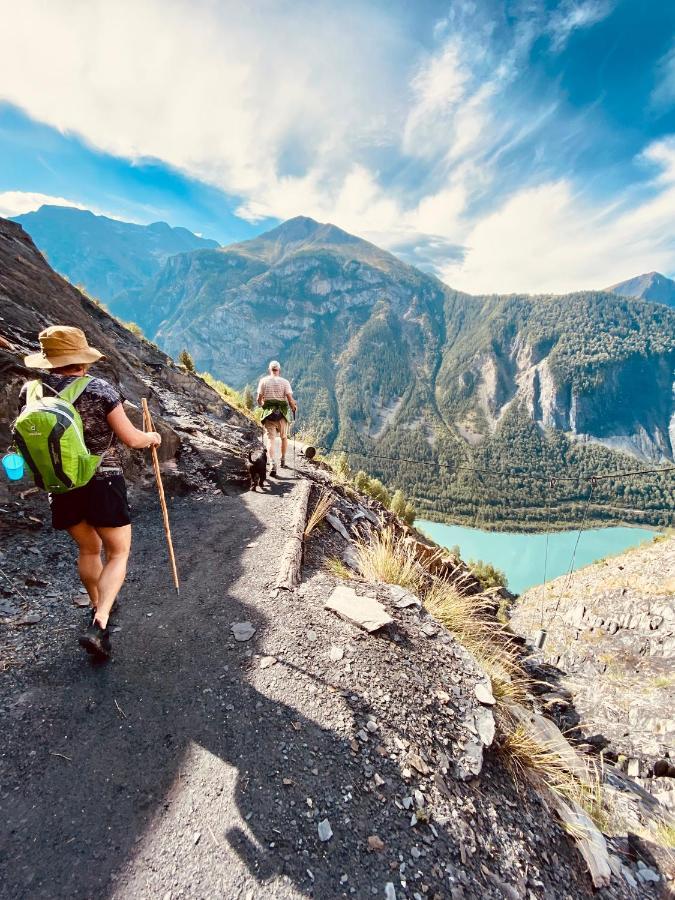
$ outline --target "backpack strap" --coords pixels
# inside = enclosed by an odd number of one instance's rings
[[[90,376],[83,376],[76,379],[60,391],[58,395],[60,397],[71,404],[74,404],[84,391],[93,378]]]
[[[39,378],[26,383],[26,388],[25,399],[26,405],[34,404],[43,398],[43,383]]]

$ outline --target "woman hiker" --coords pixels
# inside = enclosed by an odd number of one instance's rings
[[[269,374],[260,380],[257,392],[257,404],[263,408],[261,421],[266,433],[268,445],[268,454],[271,460],[270,476],[276,476],[275,442],[277,434],[281,441],[281,454],[280,467],[286,467],[286,455],[288,426],[291,420],[289,406],[295,416],[297,409],[297,404],[293,396],[291,386],[287,379],[280,377],[280,363],[274,360],[269,363]]]
[[[109,657],[111,650],[108,623],[109,615],[125,579],[131,540],[130,513],[119,448],[120,441],[132,449],[142,449],[162,444],[159,433],[139,431],[129,420],[123,408],[123,397],[117,389],[101,378],[93,377],[73,404],[82,418],[84,438],[88,451],[102,457],[99,467],[87,485],[62,493],[49,495],[53,528],[67,531],[78,546],[78,575],[89,596],[92,613],[91,623],[78,641],[88,653]],[[40,351],[24,358],[25,367],[43,370],[42,383],[47,392],[59,393],[74,380],[85,375],[92,364],[104,357],[99,351],[88,345],[84,332],[77,327],[52,326],[39,333]],[[22,401],[27,390],[23,387]]]

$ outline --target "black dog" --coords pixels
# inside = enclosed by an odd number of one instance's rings
[[[250,489],[255,491],[257,484],[262,489],[267,476],[267,454],[265,448],[261,448],[253,450],[249,450],[247,460],[245,465],[251,481]]]

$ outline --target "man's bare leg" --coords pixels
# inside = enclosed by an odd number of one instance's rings
[[[96,610],[99,598],[98,585],[103,568],[103,564],[101,558],[102,542],[94,527],[83,521],[68,529],[68,533],[75,541],[78,547],[78,571],[80,579],[89,596],[91,609]]]
[[[95,620],[101,628],[106,629],[110,612],[125,579],[131,544],[131,524],[121,527],[97,528],[96,532],[102,541],[105,555],[105,562],[98,583],[98,601]]]

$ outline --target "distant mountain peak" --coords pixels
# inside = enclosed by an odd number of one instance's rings
[[[607,291],[621,296],[637,298],[666,305],[675,308],[675,281],[656,271],[652,271],[613,285],[606,289]]]
[[[322,223],[306,216],[297,216],[283,222],[271,230],[260,235],[258,240],[279,241],[286,243],[300,243],[308,240],[326,243],[368,243],[330,223]]]
[[[297,254],[316,253],[325,251],[348,260],[359,261],[386,270],[399,269],[407,265],[391,254],[364,239],[350,233],[331,223],[322,223],[306,216],[297,216],[252,239],[222,247],[218,252],[239,254],[261,260],[268,264],[276,264]]]

